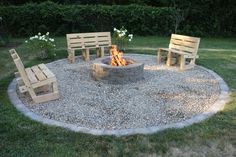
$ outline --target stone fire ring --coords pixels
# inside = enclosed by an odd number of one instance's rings
[[[18,96],[17,91],[17,87],[15,78],[10,84],[9,84],[7,93],[8,91],[9,98],[12,104],[21,112],[26,116],[41,123],[49,125],[58,126],[69,129],[76,132],[86,133],[96,135],[113,135],[120,136],[124,135],[141,134],[149,134],[164,130],[168,128],[182,128],[199,122],[213,115],[217,112],[223,109],[225,104],[229,101],[229,94],[228,96],[229,89],[227,85],[221,77],[213,71],[200,66],[196,66],[201,69],[202,69],[212,75],[217,81],[219,85],[219,95],[217,99],[207,110],[196,115],[190,118],[183,121],[178,122],[164,125],[160,125],[148,127],[140,128],[120,129],[116,130],[102,129],[96,129],[84,127],[77,126],[77,125],[60,121],[43,117],[42,115],[37,114],[27,107]],[[58,64],[63,61],[63,65],[67,63],[66,59],[62,59],[48,64]],[[153,64],[155,60],[155,56],[153,56]],[[38,104],[32,104],[36,107],[37,107]]]
[[[92,65],[92,71],[91,73],[93,78],[98,81],[102,81],[106,83],[117,84],[124,84],[132,82],[136,82],[141,80],[144,79],[143,75],[144,63],[135,62],[126,66],[113,66],[109,65],[109,63],[110,57],[107,57],[103,58],[95,59],[95,60]],[[127,59],[129,58],[124,58]]]

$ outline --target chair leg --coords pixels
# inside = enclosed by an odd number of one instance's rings
[[[86,56],[86,50],[84,49],[82,49],[82,59],[85,60]]]
[[[184,55],[181,55],[180,58],[180,70],[185,70],[185,59]]]
[[[58,86],[57,82],[53,82],[52,84],[53,92],[58,92]]]
[[[102,47],[100,48],[101,56],[102,57],[104,57],[104,47]]]
[[[75,54],[74,50],[68,50],[68,59],[69,63],[74,63],[75,61]]]
[[[158,49],[157,54],[157,64],[161,64],[161,49]]]
[[[89,49],[85,49],[85,61],[89,61],[90,59]]]
[[[99,57],[100,57],[100,48],[96,48],[96,56]]]
[[[190,60],[190,64],[192,65],[195,65],[195,60],[197,59],[193,58]]]
[[[168,51],[167,60],[166,64],[167,66],[171,66],[172,54],[172,52],[170,51]]]

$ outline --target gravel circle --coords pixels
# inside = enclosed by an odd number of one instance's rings
[[[121,129],[144,128],[175,123],[184,121],[200,113],[207,111],[214,103],[218,99],[220,92],[219,84],[218,80],[207,71],[197,66],[190,70],[180,71],[178,67],[168,67],[164,65],[157,65],[155,56],[150,55],[131,54],[129,55],[124,55],[137,61],[145,63],[144,72],[144,79],[135,83],[131,83],[123,85],[114,85],[103,82],[95,81],[91,76],[91,66],[95,57],[91,57],[91,61],[85,62],[78,57],[75,64],[70,64],[65,60],[60,60],[47,64],[48,68],[57,76],[60,95],[60,99],[38,104],[33,103],[28,95],[18,93],[20,100],[33,112],[45,118],[51,119],[82,127],[94,129],[119,130]]]

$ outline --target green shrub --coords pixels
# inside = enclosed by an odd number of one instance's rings
[[[5,46],[9,41],[9,34],[8,34],[4,24],[5,20],[6,19],[3,19],[0,15],[0,47],[3,46]]]
[[[20,6],[12,6],[0,7],[0,15],[7,19],[7,23],[9,30],[13,36],[31,36],[39,32],[46,32],[48,31],[54,33],[53,35],[65,35],[65,33],[74,32],[81,32],[104,31],[112,31],[115,26],[119,28],[123,26],[130,30],[130,33],[134,33],[140,35],[149,35],[153,34],[164,35],[170,34],[173,30],[174,27],[171,18],[170,14],[172,10],[171,8],[159,8],[135,5],[121,6],[113,5],[115,6],[91,5],[59,5],[52,2],[47,2],[39,4],[28,4]]]
[[[236,35],[236,16],[234,16],[236,11],[233,7],[231,11],[225,14],[225,8],[221,8],[215,11],[211,11],[210,8],[199,7],[197,8],[192,7],[183,19],[179,21],[178,26],[176,28],[176,18],[172,15],[176,15],[176,9],[169,7],[157,7],[133,5],[124,5],[126,6],[116,5],[109,6],[101,5],[62,5],[51,2],[46,2],[39,4],[32,3],[19,6],[4,6],[0,7],[0,16],[7,20],[7,26],[12,36],[31,36],[39,32],[52,32],[52,35],[64,35],[71,32],[81,32],[112,31],[114,27],[119,28],[123,26],[129,30],[132,33],[136,35],[169,35],[175,31],[178,27],[178,33],[197,36],[231,36]]]

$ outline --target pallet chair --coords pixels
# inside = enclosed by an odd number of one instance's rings
[[[199,56],[197,55],[198,49],[200,42],[200,38],[193,37],[175,34],[172,34],[171,37],[169,45],[169,48],[159,48],[157,54],[157,63],[160,64],[161,60],[161,52],[165,51],[168,52],[166,65],[169,66],[171,66],[172,59],[172,55],[175,54],[176,54],[179,56],[180,68],[182,70],[193,68],[195,65],[195,61]],[[189,64],[186,64],[186,59],[190,59],[190,60]]]
[[[36,65],[29,68],[25,68],[22,62],[15,49],[13,49],[9,50],[9,51],[18,70],[15,74],[20,93],[24,93],[28,92],[32,99],[35,103],[39,103],[57,99],[59,98],[59,94],[58,89],[57,80],[54,74],[43,64]]]

